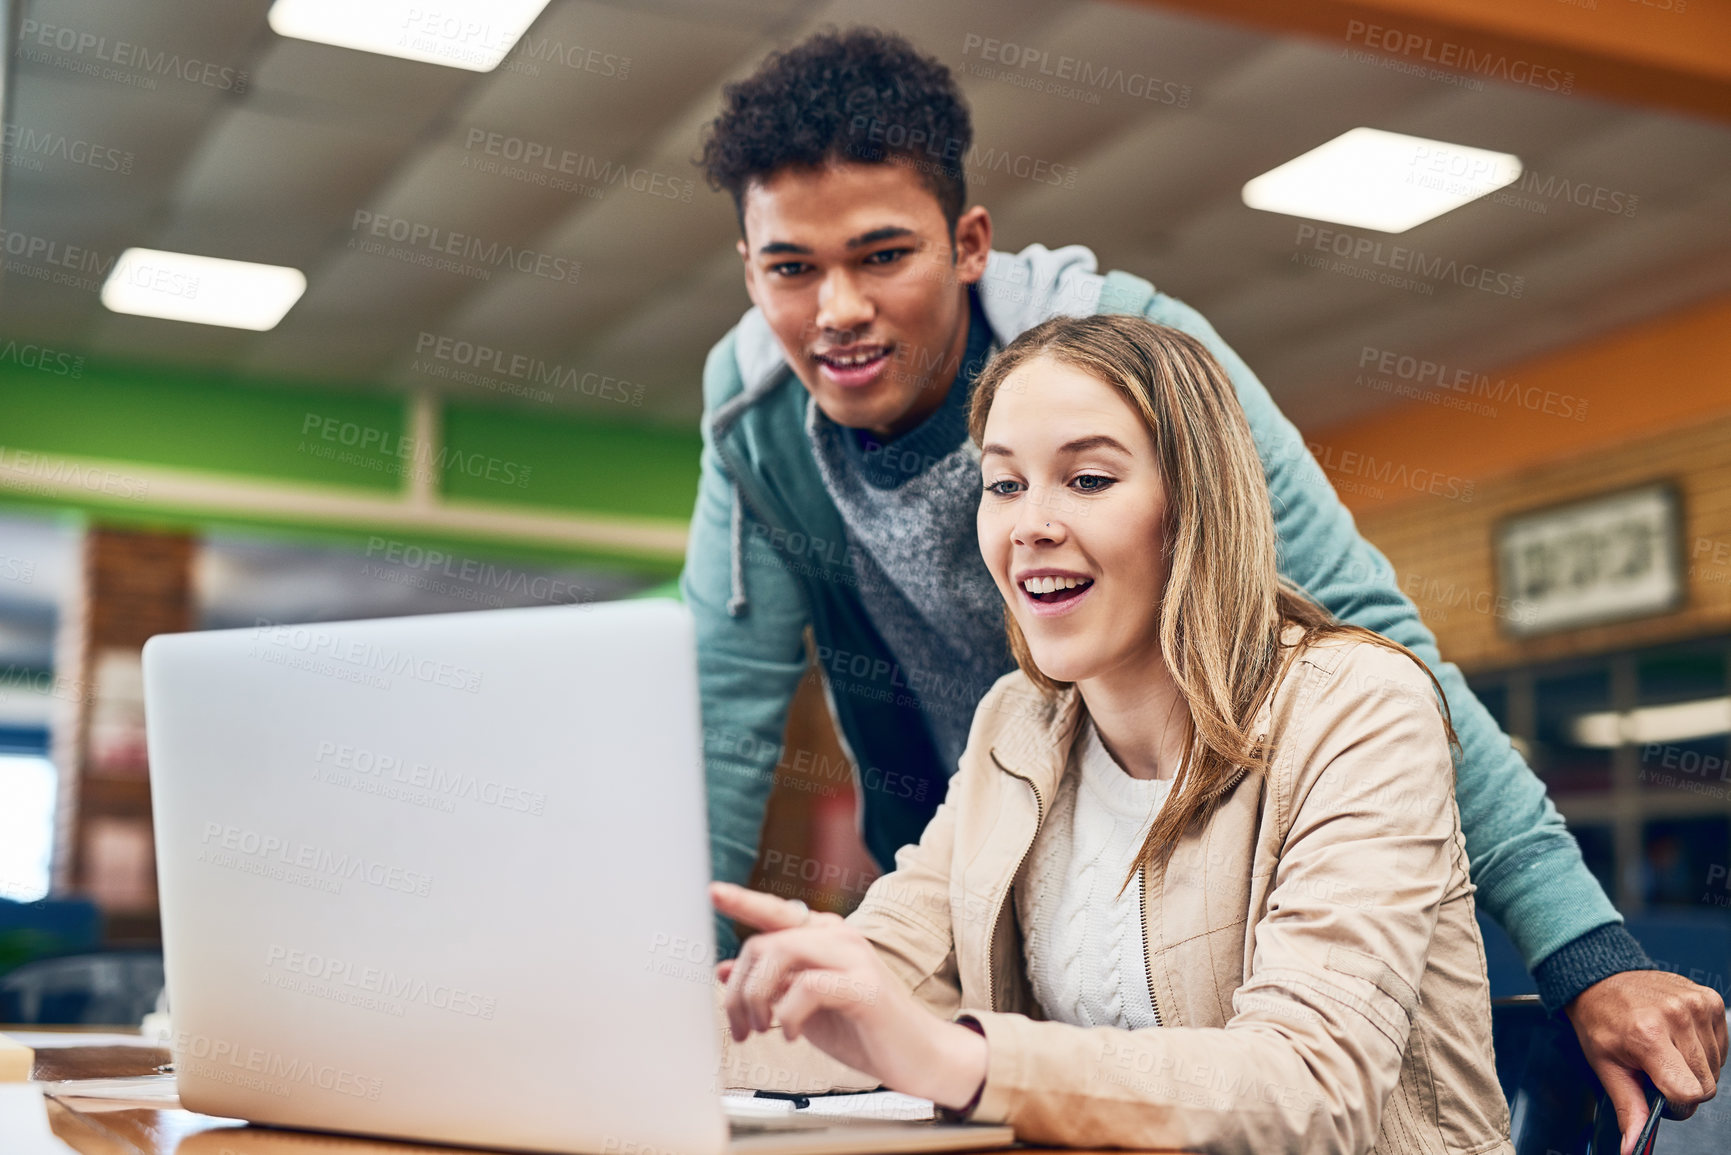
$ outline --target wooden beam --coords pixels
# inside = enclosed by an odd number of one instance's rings
[[[156,465],[25,451],[0,446],[0,500],[13,494],[78,507],[96,503],[147,514],[155,511],[253,519],[360,532],[424,533],[543,547],[568,547],[648,560],[677,561],[684,557],[687,523],[673,519],[544,509],[475,500],[418,501],[409,496],[303,482],[284,482]]]

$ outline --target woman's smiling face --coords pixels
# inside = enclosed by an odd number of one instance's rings
[[[1078,682],[1157,660],[1160,605],[1168,573],[1165,552],[1166,493],[1151,432],[1121,389],[1047,356],[1037,356],[1011,372],[994,396],[982,437],[982,494],[977,521],[981,553],[1041,672],[1055,681]]]

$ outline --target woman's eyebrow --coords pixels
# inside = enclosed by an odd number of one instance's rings
[[[1103,434],[1097,434],[1074,439],[1061,445],[1058,450],[1059,453],[1077,453],[1095,449],[1113,449],[1126,456],[1133,456],[1132,452],[1113,438]]]
[[[1083,452],[1094,449],[1105,449],[1114,450],[1126,456],[1134,456],[1130,450],[1108,435],[1098,434],[1074,439],[1059,446],[1057,452],[1061,454],[1070,454]],[[981,457],[997,455],[1014,458],[1014,452],[1007,447],[994,443],[987,443],[981,447]]]

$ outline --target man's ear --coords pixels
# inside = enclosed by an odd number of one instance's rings
[[[988,211],[984,206],[976,204],[957,218],[954,255],[957,280],[964,285],[976,283],[983,277],[991,248],[993,228]]]
[[[749,250],[743,238],[736,242],[736,250],[741,257],[745,284],[748,294],[754,305],[758,304],[755,288],[755,279],[754,270],[750,260]]]

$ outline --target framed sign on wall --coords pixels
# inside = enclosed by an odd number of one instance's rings
[[[1678,608],[1684,600],[1680,503],[1676,489],[1668,483],[1658,483],[1508,517],[1495,528],[1495,547],[1499,592],[1523,611],[1502,619],[1504,629],[1518,638],[1662,613]]]

